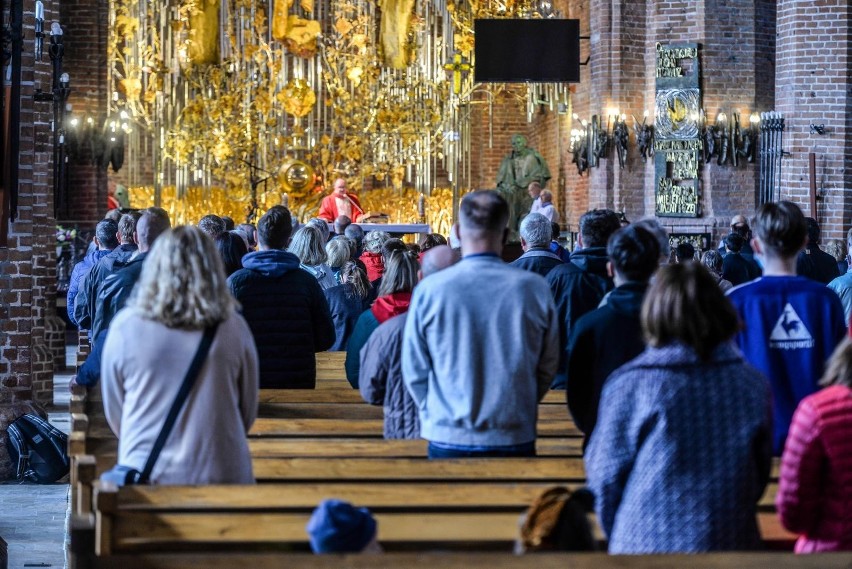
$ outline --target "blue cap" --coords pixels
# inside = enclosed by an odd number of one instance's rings
[[[362,551],[376,535],[376,522],[369,510],[365,508],[356,508],[349,503],[341,500],[329,499],[320,503],[314,511],[306,527],[313,553],[352,553]]]

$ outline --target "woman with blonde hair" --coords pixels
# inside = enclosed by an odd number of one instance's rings
[[[288,250],[299,258],[301,268],[314,276],[323,290],[336,286],[332,270],[327,264],[328,256],[325,249],[325,242],[322,233],[316,226],[308,224],[299,229],[292,237]]]
[[[343,266],[350,260],[352,251],[349,240],[345,237],[341,236],[336,236],[327,243],[325,247],[328,258],[328,264],[332,271],[337,285],[342,284],[340,273]]]
[[[696,262],[661,267],[642,304],[641,323],[648,347],[637,357],[611,374],[604,385],[596,426],[585,456],[587,483],[595,495],[595,508],[612,554],[693,553],[715,550],[744,550],[762,547],[756,519],[757,505],[768,482],[772,457],[770,388],[765,378],[746,362],[731,341],[739,328],[737,313],[706,269]]]
[[[108,423],[119,439],[118,463],[142,471],[188,368],[204,335],[213,334],[212,342],[195,381],[151,473],[150,482],[157,484],[245,484],[254,482],[246,436],[256,416],[258,401],[258,357],[250,329],[236,310],[236,303],[227,286],[222,261],[212,240],[195,227],[183,225],[160,235],[145,260],[140,279],[130,300],[112,321],[105,343],[102,370],[104,409]],[[216,419],[211,429],[211,417]]]

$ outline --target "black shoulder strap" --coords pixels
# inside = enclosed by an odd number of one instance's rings
[[[143,484],[147,483],[152,471],[178,416],[199,374],[210,348],[219,324],[217,323],[206,328],[200,344],[197,350],[180,388],[166,418],[165,422],[152,449],[138,482]]]

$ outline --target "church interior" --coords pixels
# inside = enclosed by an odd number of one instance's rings
[[[111,203],[130,210],[162,206],[175,224],[193,224],[209,212],[252,224],[273,205],[285,205],[301,223],[314,217],[336,178],[345,178],[373,222],[402,225],[427,224],[431,232],[449,235],[461,197],[474,189],[499,189],[527,206],[519,156],[534,153],[545,172],[534,174],[552,194],[566,248],[575,245],[580,215],[593,208],[610,208],[631,221],[654,216],[670,234],[673,245],[687,241],[704,251],[727,235],[731,217],[750,214],[768,201],[791,200],[820,222],[825,239],[845,239],[852,215],[852,10],[845,0],[65,0],[8,0],[3,3],[2,179],[0,189],[0,430],[21,413],[52,405],[54,374],[65,366],[65,348],[71,329],[64,316],[68,276]],[[561,28],[570,49],[558,43],[521,62],[519,77],[496,78],[485,75],[486,48],[477,46],[480,21],[572,21]],[[546,54],[556,63],[569,63],[571,77],[536,76],[531,61]],[[520,50],[536,39],[509,25],[498,38]],[[0,480],[11,476],[13,466],[0,448]]]

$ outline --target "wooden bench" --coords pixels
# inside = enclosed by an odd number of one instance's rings
[[[185,553],[178,554],[137,553],[87,559],[75,569],[231,569],[238,567],[257,569],[279,569],[293,567],[308,569],[382,569],[417,568],[466,569],[478,568],[503,569],[622,569],[714,569],[725,568],[748,569],[848,569],[852,564],[852,553],[812,555],[797,555],[767,552],[753,553],[734,552],[693,555],[608,556],[602,553],[544,553],[522,556],[490,552],[390,553],[379,555],[316,555],[289,552]]]

